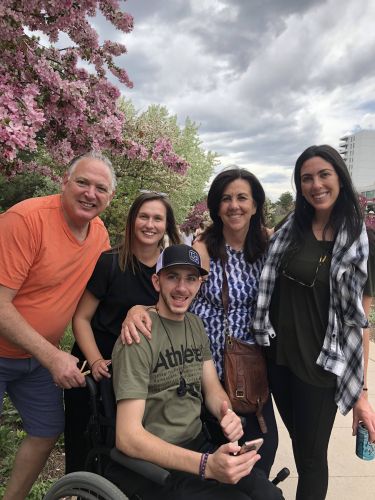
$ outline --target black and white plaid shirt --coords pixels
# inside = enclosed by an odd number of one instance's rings
[[[347,232],[343,227],[335,239],[330,270],[330,298],[328,323],[323,345],[320,353],[316,362],[321,367],[337,376],[335,400],[341,413],[345,415],[350,411],[360,396],[363,385],[363,363],[362,328],[369,326],[363,309],[362,302],[363,289],[367,278],[368,240],[366,229],[364,224],[360,236],[349,248],[347,244]],[[276,279],[279,273],[281,258],[290,242],[293,213],[287,221],[272,237],[268,252],[268,256],[261,275],[256,313],[253,325],[256,340],[258,344],[265,346],[270,345],[269,337],[276,336],[269,319],[269,307]]]

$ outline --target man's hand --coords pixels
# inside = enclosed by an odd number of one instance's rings
[[[234,456],[230,454],[239,452],[240,448],[241,447],[233,443],[228,443],[223,445],[213,454],[209,455],[207,463],[205,477],[208,479],[214,479],[220,482],[230,484],[236,484],[243,477],[249,474],[256,462],[260,459],[260,455],[253,451]]]
[[[68,389],[76,387],[81,387],[86,386],[85,377],[80,371],[77,366],[79,359],[66,352],[56,349],[56,354],[51,359],[50,363],[46,367],[51,373],[54,381],[56,385],[64,389]]]
[[[369,441],[375,444],[375,413],[370,404],[363,393],[359,398],[353,409],[353,423],[352,427],[353,431],[353,435],[356,435],[358,426],[360,422],[363,422],[369,433]]]
[[[242,437],[243,433],[243,429],[242,425],[241,420],[229,407],[227,401],[223,401],[220,411],[221,415],[220,425],[223,432],[228,441],[232,442],[236,442]]]
[[[122,324],[121,333],[121,339],[122,343],[130,345],[134,342],[139,343],[140,339],[137,329],[148,339],[151,340],[151,334],[152,322],[150,316],[147,311],[146,307],[141,305],[136,305],[131,308],[128,312]]]

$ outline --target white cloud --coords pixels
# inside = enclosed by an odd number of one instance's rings
[[[275,199],[283,192],[292,190],[290,178],[294,162],[304,148],[312,144],[325,143],[337,146],[341,136],[357,127],[375,128],[375,33],[373,26],[375,2],[370,0],[273,0],[155,0],[151,2],[128,0],[124,6],[135,18],[135,31],[123,39],[129,53],[120,60],[136,85],[132,91],[123,91],[140,110],[153,103],[163,104],[183,122],[187,116],[200,125],[200,133],[206,148],[219,153],[223,165],[236,163],[252,170],[262,181],[268,196]],[[111,38],[110,34],[103,25],[103,38]],[[102,27],[100,18],[96,23]]]

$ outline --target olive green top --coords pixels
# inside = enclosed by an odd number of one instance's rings
[[[201,431],[202,426],[200,417],[202,401],[201,384],[204,361],[212,359],[208,339],[201,320],[191,313],[187,313],[184,321],[174,321],[158,317],[156,313],[151,312],[152,326],[152,337],[150,341],[140,334],[140,344],[123,345],[118,338],[112,354],[114,389],[117,401],[124,399],[136,399],[145,400],[145,410],[142,424],[146,430],[170,443],[181,445],[195,438]],[[180,397],[176,394],[182,376],[185,380],[187,390],[184,396]]]

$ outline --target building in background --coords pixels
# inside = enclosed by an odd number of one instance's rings
[[[371,187],[375,182],[375,130],[362,130],[351,135],[346,135],[340,138],[340,153],[345,161],[353,181],[354,185],[358,191],[372,191]]]

